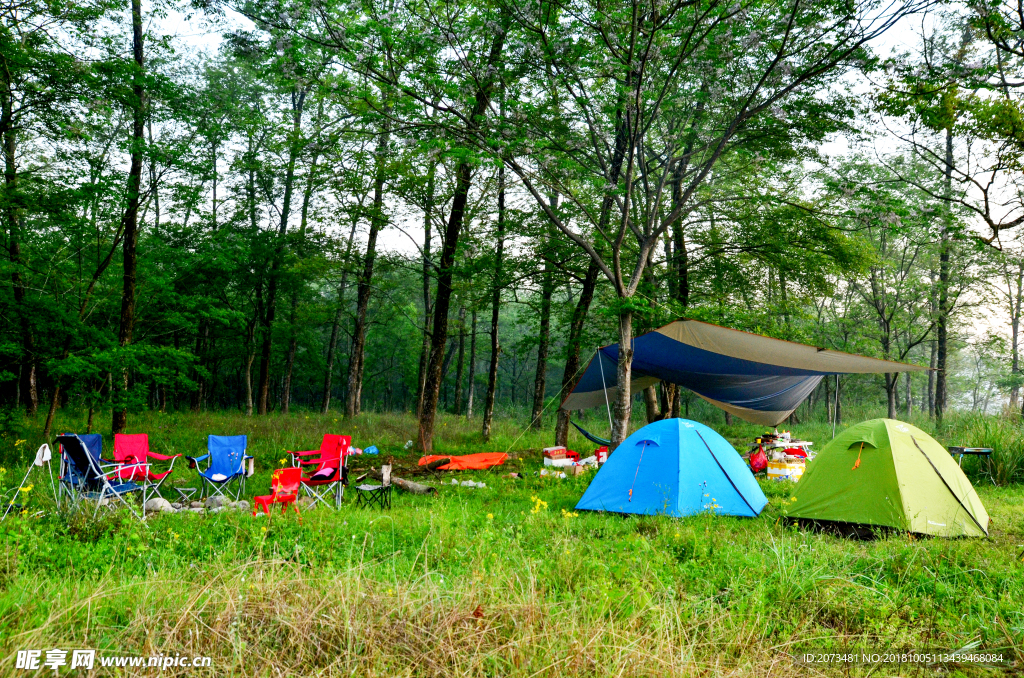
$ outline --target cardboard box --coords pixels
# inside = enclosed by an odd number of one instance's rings
[[[775,480],[790,480],[794,482],[799,481],[803,474],[806,467],[805,462],[791,462],[769,461],[767,465],[767,478]]]
[[[543,455],[545,459],[557,459],[559,460],[567,458],[567,449],[563,446],[547,447],[543,449]]]

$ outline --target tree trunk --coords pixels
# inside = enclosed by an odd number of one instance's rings
[[[908,371],[905,375],[905,390],[906,412],[906,416],[908,420],[912,417],[913,409],[911,375]]]
[[[546,387],[546,379],[550,332],[550,322],[553,291],[553,273],[550,266],[546,261],[544,268],[542,284],[539,335],[538,342],[537,365],[534,384],[533,405],[531,415],[532,428],[541,429]]]
[[[16,133],[13,127],[13,86],[4,69],[4,87],[0,125],[4,147],[6,200],[5,209],[8,228],[8,247],[12,270],[11,277],[14,298],[21,331],[21,342],[22,356],[18,387],[19,395],[24,394],[27,415],[34,416],[38,407],[38,398],[34,338],[30,322],[30,313],[26,301],[26,289],[21,270],[22,265],[20,248],[21,232],[21,215],[18,206],[20,201],[18,194],[16,159]]]
[[[463,391],[463,383],[465,363],[465,323],[466,311],[465,306],[461,306],[459,310],[459,323],[458,352],[454,398],[453,414],[457,416],[461,413],[462,409]]]
[[[611,435],[612,449],[617,448],[629,434],[629,426],[631,414],[632,397],[631,388],[631,366],[633,354],[632,333],[632,310],[624,310],[619,312],[619,348],[617,368],[617,394],[613,410],[613,425]]]
[[[138,223],[144,144],[145,105],[142,79],[144,66],[143,51],[143,32],[141,10],[141,0],[131,0],[133,39],[133,55],[134,61],[132,115],[132,145],[130,166],[127,185],[127,207],[123,216],[123,279],[122,300],[118,338],[119,347],[125,348],[131,343],[135,321],[136,299]],[[127,405],[123,402],[119,408],[115,405],[112,417],[112,434],[121,433],[127,428]],[[121,370],[122,397],[127,398],[129,375],[127,367]]]
[[[288,154],[288,162],[285,174],[281,214],[278,231],[278,246],[272,255],[268,281],[266,302],[263,318],[263,338],[260,361],[257,413],[264,416],[268,411],[270,380],[270,366],[272,354],[273,327],[276,313],[276,299],[281,267],[283,263],[284,236],[287,232],[295,175],[295,167],[299,152],[301,123],[305,98],[307,93],[306,89],[292,89],[292,128]]]
[[[345,300],[345,293],[347,289],[348,269],[355,231],[358,223],[358,216],[354,214],[342,264],[343,268],[340,282],[338,288],[338,295],[337,304],[333,320],[330,341],[328,347],[327,362],[325,370],[324,387],[322,401],[321,412],[325,414],[329,411],[331,396],[333,372],[341,323],[343,317]]]
[[[250,417],[253,416],[254,406],[254,398],[252,376],[252,366],[256,355],[255,351],[249,351],[247,357],[244,377],[245,379],[246,411],[246,416]]]
[[[281,412],[288,415],[290,407],[290,398],[292,386],[292,379],[294,364],[297,351],[297,331],[296,326],[297,318],[298,292],[293,292],[291,300],[289,319],[289,323],[291,336],[289,344],[289,348],[287,356],[286,365],[281,397]]]
[[[732,421],[732,414],[727,411],[723,411],[725,424],[727,426],[731,426],[733,422]]]
[[[937,421],[941,423],[947,402],[947,378],[948,334],[950,263],[950,238],[949,229],[952,216],[950,202],[952,191],[953,136],[951,129],[947,129],[946,134],[945,174],[946,212],[940,236],[939,277],[938,304],[936,324],[937,355],[936,360],[935,415]]]
[[[1022,311],[1022,297],[1024,297],[1024,258],[1020,258],[1017,263],[1017,269],[1013,278],[1007,275],[1008,295],[1011,319],[1011,377],[1014,381],[1011,386],[1008,409],[1011,414],[1017,413],[1018,401],[1020,394],[1020,385],[1016,380],[1020,372],[1020,327]]]
[[[648,423],[652,423],[661,419],[661,413],[658,402],[658,398],[655,385],[651,385],[644,389],[645,412]]]
[[[491,346],[491,352],[488,375],[487,389],[485,395],[482,428],[482,434],[484,441],[489,441],[491,435],[493,412],[496,394],[498,363],[500,351],[499,334],[499,317],[502,282],[502,272],[505,220],[505,169],[503,165],[498,168],[498,209],[496,234],[495,267],[492,285],[491,324],[490,330]]]
[[[431,451],[434,426],[441,385],[445,348],[448,337],[448,316],[453,288],[454,262],[460,232],[464,219],[471,179],[472,168],[467,161],[459,164],[456,174],[456,189],[449,219],[443,238],[439,267],[437,291],[434,306],[433,330],[423,397],[423,404],[419,422],[419,441],[421,449],[425,452]]]
[[[419,420],[419,442],[423,451],[431,451],[435,417],[440,388],[441,366],[444,348],[447,338],[447,324],[453,280],[453,266],[460,233],[464,221],[472,173],[472,166],[469,161],[459,162],[456,172],[456,184],[449,220],[445,230],[438,270],[438,279],[430,353],[424,387],[423,404]],[[481,83],[475,94],[475,105],[468,119],[469,132],[475,131],[488,110],[499,59],[503,49],[506,31],[501,27],[493,38],[488,59],[488,73],[492,74]]]
[[[472,419],[474,402],[476,367],[476,345],[477,313],[474,309],[471,314],[470,351],[468,377],[468,389],[466,413],[467,420]]]
[[[565,398],[576,384],[582,373],[580,363],[582,334],[595,291],[600,269],[596,262],[592,260],[589,263],[580,294],[571,319],[567,341],[567,356],[562,381],[561,397]],[[555,445],[567,445],[570,419],[570,412],[559,408],[557,418],[555,433]]]
[[[841,389],[841,380],[837,377],[835,392],[834,420],[837,427],[842,424],[842,412]]]
[[[663,381],[660,384],[661,391],[660,410],[661,408],[660,418],[678,418],[679,410],[679,389],[678,385]]]
[[[429,355],[431,331],[430,266],[430,257],[432,234],[432,224],[435,189],[435,179],[436,165],[432,164],[428,170],[427,179],[427,198],[424,211],[424,241],[422,253],[422,294],[424,314],[422,340],[419,361],[418,377],[416,394],[417,412],[417,417],[421,416],[423,397],[423,391],[426,375],[427,362]]]
[[[929,342],[930,344],[930,356],[929,365],[930,369],[927,376],[927,404],[926,409],[929,417],[933,417],[935,412],[935,370],[937,362],[937,342],[933,340]]]
[[[376,252],[376,243],[378,234],[387,223],[383,213],[384,187],[387,167],[386,163],[390,138],[390,119],[385,116],[375,155],[376,168],[373,204],[363,270],[357,282],[357,302],[351,353],[349,362],[348,389],[346,405],[346,416],[351,419],[360,413],[361,403],[361,392],[363,376],[367,317]]]
[[[898,373],[887,373],[884,375],[885,383],[885,387],[887,399],[887,417],[890,419],[897,419],[897,399]]]
[[[281,410],[283,414],[289,414],[294,364],[297,351],[298,330],[297,321],[298,291],[296,289],[292,295],[289,319],[289,330],[291,334],[282,394]],[[305,256],[305,238],[308,219],[308,210],[313,193],[319,154],[319,150],[315,149],[312,156],[302,203],[300,211],[299,246],[299,256]],[[319,112],[316,120],[320,119]]]

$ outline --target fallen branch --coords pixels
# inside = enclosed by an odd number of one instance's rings
[[[392,474],[391,480],[394,485],[410,493],[423,495],[430,494],[436,494],[437,490],[435,488],[403,479]],[[367,473],[370,477],[382,481],[383,477],[380,471],[376,469],[372,469]]]
[[[430,462],[422,467],[429,471],[436,471],[439,467],[450,463],[452,459],[448,458],[442,458]]]

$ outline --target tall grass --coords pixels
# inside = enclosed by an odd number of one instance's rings
[[[11,674],[17,649],[97,648],[110,653],[212,656],[214,666],[205,670],[168,668],[162,675],[259,676],[621,676],[806,675],[787,655],[798,650],[903,647],[960,648],[973,643],[1010,652],[1024,649],[1024,510],[1024,489],[977,485],[993,521],[992,540],[944,540],[895,536],[858,544],[789,527],[781,521],[791,485],[765,482],[770,506],[754,521],[716,516],[634,518],[572,511],[591,476],[555,480],[533,475],[540,467],[538,448],[550,442],[550,430],[532,431],[521,421],[498,421],[492,442],[482,444],[477,423],[443,414],[438,421],[438,452],[513,451],[516,457],[495,470],[458,475],[487,482],[487,489],[468,489],[421,477],[440,490],[435,497],[397,493],[389,514],[355,509],[349,493],[340,511],[305,511],[301,525],[292,517],[255,518],[239,513],[156,515],[144,525],[116,513],[97,521],[75,521],[53,514],[34,519],[18,516],[0,524],[0,656],[0,675]],[[192,454],[202,450],[207,433],[248,434],[260,471],[249,483],[249,493],[264,493],[284,450],[315,448],[323,432],[351,433],[359,446],[376,444],[404,470],[415,469],[417,454],[403,449],[417,429],[412,416],[365,414],[352,421],[302,412],[257,419],[226,413],[142,415],[131,418],[132,432],[149,432],[154,450]],[[712,423],[738,445],[764,429],[752,425]],[[822,422],[793,427],[795,434],[826,443],[832,430]],[[947,441],[978,433],[965,421],[947,419]],[[181,465],[172,478],[182,484],[194,483],[193,472]],[[60,428],[79,429],[85,420],[67,416]],[[585,452],[594,446],[573,434],[570,444]],[[356,466],[379,465],[381,458],[363,457]],[[522,481],[507,477],[512,469],[527,473]]]
[[[762,518],[749,520],[703,515],[681,520],[660,517],[634,518],[571,511],[588,478],[513,480],[482,472],[487,491],[443,486],[436,498],[398,494],[391,514],[355,510],[348,502],[340,512],[308,511],[301,525],[292,518],[255,519],[245,514],[160,515],[146,529],[129,520],[111,520],[98,532],[69,532],[45,521],[4,522],[0,537],[18,559],[0,594],[0,653],[11,658],[18,649],[97,648],[109,653],[211,656],[210,670],[169,669],[161,675],[260,676],[335,675],[498,676],[627,676],[808,675],[790,661],[788,653],[809,649],[921,647],[954,649],[976,643],[1009,653],[1024,648],[1024,565],[1015,559],[1024,533],[1018,516],[1024,492],[988,487],[980,488],[997,527],[992,540],[917,540],[903,535],[861,544],[788,528],[779,521],[787,484],[766,485],[772,501]]]
[[[974,413],[952,415],[945,420],[941,436],[950,441],[957,441],[948,444],[975,447],[987,447],[993,449],[990,472],[994,481],[1000,484],[1024,482],[1024,421],[1019,417],[992,416]],[[989,462],[983,459],[976,459],[970,466],[974,472],[980,474],[989,472]]]

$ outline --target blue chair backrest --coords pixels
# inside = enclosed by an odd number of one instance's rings
[[[102,440],[101,434],[86,434],[79,436],[72,434],[66,434],[57,437],[56,441],[62,450],[67,463],[63,480],[69,483],[77,481],[89,487],[97,485],[100,479],[98,471]],[[87,455],[92,456],[96,463],[91,465]]]
[[[85,446],[89,453],[98,463],[101,458],[102,452],[102,434],[80,434],[76,436]],[[69,461],[64,474],[63,480],[67,482],[71,481],[71,475],[73,471],[78,478],[91,478],[91,470],[87,468],[79,468],[79,461],[85,460],[77,460],[71,454],[67,454],[66,457]],[[64,436],[72,436],[76,434],[64,434]],[[61,445],[60,436],[57,442]]]
[[[210,435],[208,439],[208,450],[210,454],[210,466],[208,470],[209,475],[222,474],[229,477],[242,472],[243,462],[247,445],[247,435],[231,436],[222,436]]]

